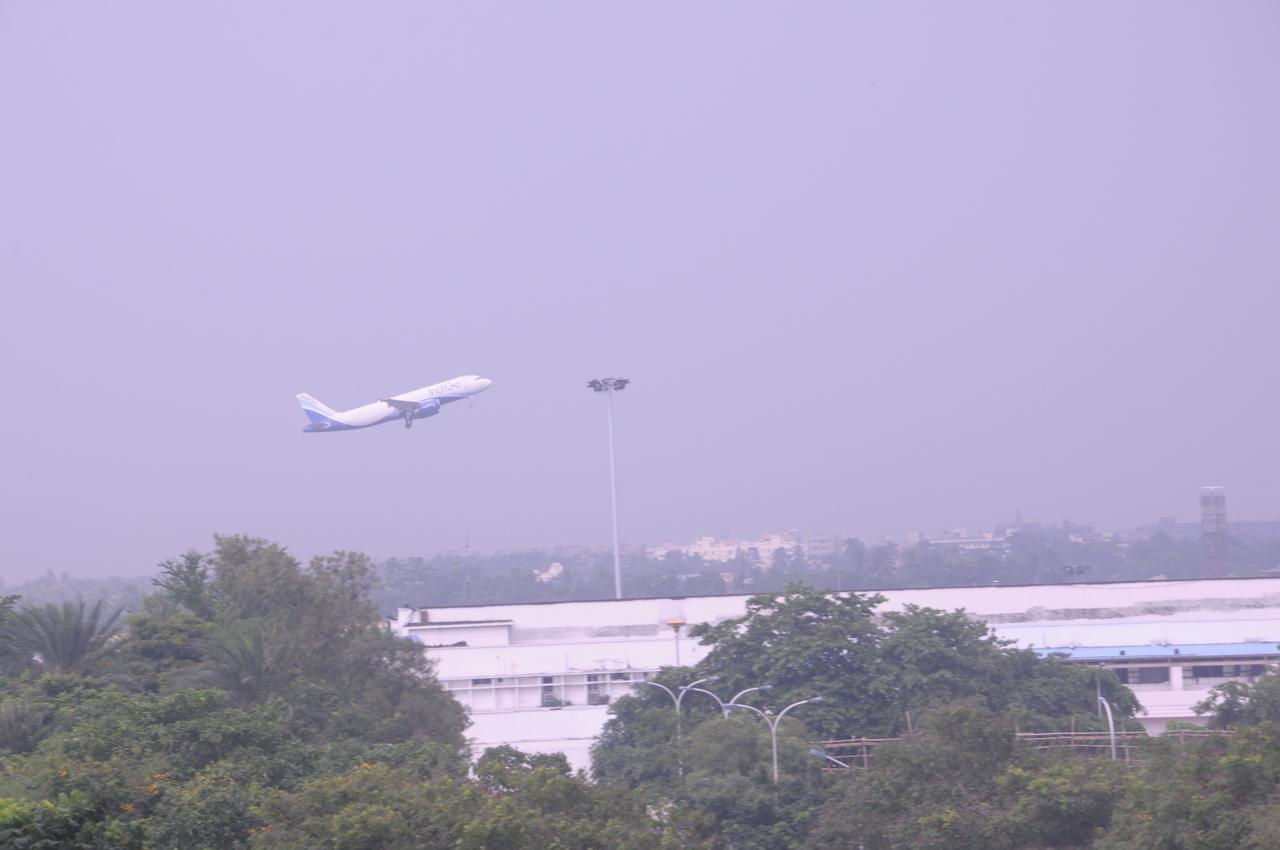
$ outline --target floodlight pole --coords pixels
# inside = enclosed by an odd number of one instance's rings
[[[612,536],[614,559],[614,571],[615,599],[622,599],[622,593],[618,523],[614,437],[614,407],[613,402],[614,390],[611,384],[608,393],[608,418],[611,502],[612,518]]]
[[[613,543],[615,598],[622,599],[622,589],[617,504],[614,435],[614,412],[613,399],[615,391],[623,390],[630,381],[625,378],[604,378],[590,380],[586,386],[594,391],[607,393],[609,461],[612,522],[612,539]]]

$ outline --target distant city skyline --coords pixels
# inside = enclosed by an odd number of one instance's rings
[[[773,527],[758,533],[739,536],[706,533],[679,540],[670,537],[659,542],[623,540],[623,552],[630,554],[642,549],[648,557],[658,557],[662,548],[687,551],[700,547],[712,549],[730,544],[745,551],[757,549],[760,541],[770,541],[783,548],[794,545],[802,549],[804,539],[818,535],[842,540],[856,539],[871,545],[883,542],[911,545],[919,537],[937,545],[948,545],[951,535],[962,534],[982,535],[1017,525],[1016,516],[990,523],[911,532],[896,537],[885,534],[863,535],[842,532],[838,529],[790,528]],[[376,561],[462,555],[465,551],[480,557],[508,552],[609,551],[609,542],[561,542],[488,548],[467,546],[432,548],[415,551],[380,553],[354,546],[340,546],[335,548],[363,552]],[[1107,528],[1091,521],[1069,518],[1049,522],[1038,518],[1022,516],[1021,524],[1051,529],[1073,526],[1089,528],[1100,536],[1146,535],[1162,530],[1177,530],[1181,536],[1199,536],[1202,520],[1170,516],[1154,517],[1150,521],[1123,528]],[[1274,525],[1275,537],[1280,540],[1280,518],[1228,516],[1226,527],[1244,529],[1259,526],[1268,531]],[[136,571],[105,574],[78,573],[74,570],[48,570],[58,574],[64,572],[75,578],[97,575],[127,578],[145,578],[156,573],[154,565]],[[289,541],[266,538],[282,544],[304,561],[333,550],[306,551],[290,545]],[[41,574],[1,576],[0,588],[36,578]],[[189,547],[201,551],[212,550],[212,537]],[[774,549],[759,550],[763,560],[770,561]],[[710,562],[724,559],[714,553],[701,553]],[[783,538],[799,534],[798,538],[788,541]],[[165,557],[177,556],[179,550]]]

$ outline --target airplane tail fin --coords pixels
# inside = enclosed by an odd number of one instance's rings
[[[311,423],[303,430],[310,431],[317,431],[336,430],[344,427],[344,423],[340,420],[338,412],[327,406],[307,393],[297,394],[297,400]]]

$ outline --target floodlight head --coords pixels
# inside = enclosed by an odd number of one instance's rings
[[[806,702],[811,704],[820,702],[824,701],[824,696],[817,696],[807,700]]]
[[[706,677],[705,681],[710,682],[719,681],[721,677],[718,675],[711,675]]]
[[[827,758],[827,754],[821,750],[816,748],[810,748],[808,752],[812,756],[825,759]]]
[[[773,688],[773,684],[768,684],[757,687],[757,689],[761,691],[770,690]]]
[[[596,392],[621,391],[631,382],[629,378],[621,378],[608,377],[601,379],[590,379],[586,386]]]

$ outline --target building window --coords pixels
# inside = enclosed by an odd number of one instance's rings
[[[631,679],[631,674],[628,672],[614,672],[609,675],[610,681],[625,681],[629,682]]]
[[[1137,684],[1157,684],[1170,682],[1170,675],[1169,668],[1165,667],[1144,667],[1137,669]]]
[[[559,706],[562,702],[555,696],[554,677],[550,676],[543,676],[541,679],[541,703],[544,707],[553,706]]]
[[[605,674],[590,673],[587,676],[587,703],[590,705],[602,705],[609,703],[609,695],[606,693]]]
[[[1112,669],[1120,683],[1127,685],[1167,684],[1170,680],[1170,671],[1168,667],[1121,667]]]
[[[494,684],[492,678],[475,678],[471,680],[471,686],[485,686]]]

